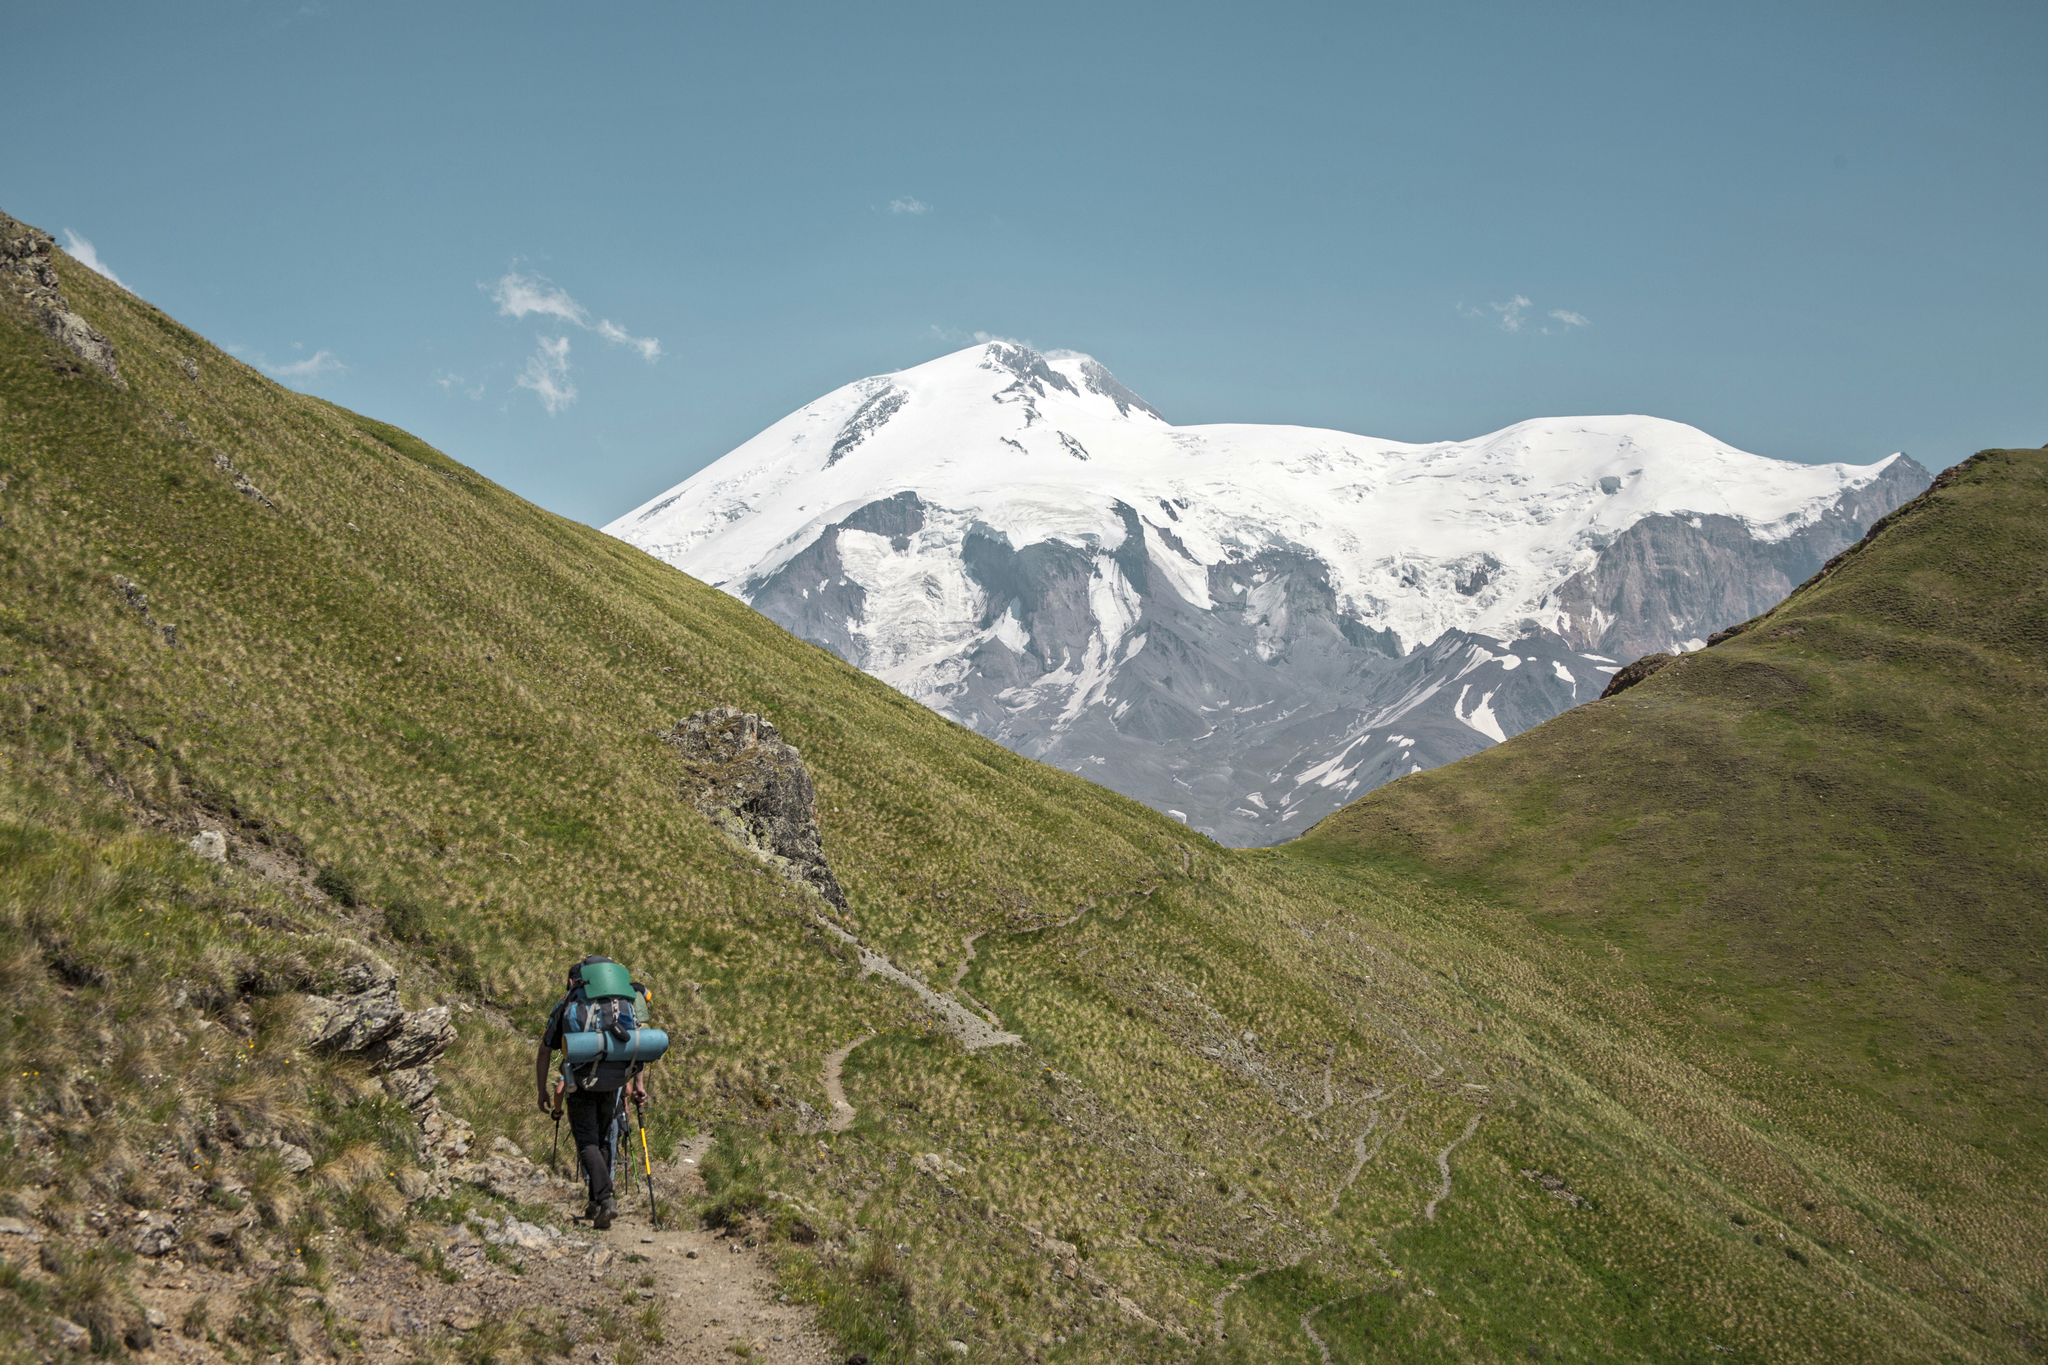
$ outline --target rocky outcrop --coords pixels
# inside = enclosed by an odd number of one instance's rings
[[[1616,696],[1645,681],[1666,666],[1675,661],[1677,656],[1666,653],[1654,653],[1638,659],[1619,670],[1602,693],[1600,699],[1605,700]]]
[[[695,712],[664,736],[684,757],[683,793],[738,846],[770,865],[792,882],[810,888],[839,911],[848,906],[826,857],[816,811],[815,789],[798,750],[782,741],[774,725],[761,716],[729,707]]]
[[[436,1106],[434,1092],[437,1081],[431,1066],[458,1037],[447,1006],[407,1012],[399,998],[396,970],[386,961],[365,951],[342,974],[344,984],[354,989],[337,997],[308,996],[301,1017],[301,1031],[309,1047],[322,1051],[359,1054],[387,1091],[415,1113],[423,1115]]]
[[[50,259],[56,243],[48,234],[0,213],[0,280],[10,286],[36,326],[123,389],[127,387],[118,369],[114,347],[108,338],[70,308]]]

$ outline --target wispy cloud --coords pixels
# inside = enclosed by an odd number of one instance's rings
[[[93,243],[69,228],[65,228],[66,250],[73,258],[110,281],[125,288],[118,276],[100,258]]]
[[[1493,302],[1483,308],[1459,303],[1453,307],[1460,316],[1475,319],[1489,319],[1503,332],[1518,333],[1526,329],[1533,319],[1530,310],[1535,306],[1528,296],[1516,293],[1506,302]],[[1544,315],[1555,322],[1555,326],[1545,323],[1536,329],[1545,335],[1560,335],[1592,324],[1585,315],[1569,309],[1551,309]]]
[[[542,277],[509,272],[491,287],[491,297],[499,306],[499,314],[521,319],[533,314],[555,317],[586,329],[590,326],[587,313],[567,292]]]
[[[433,381],[445,391],[459,391],[472,400],[480,400],[485,392],[485,386],[481,381],[472,387],[467,384],[463,376],[442,370],[433,377]]]
[[[661,355],[659,338],[635,336],[608,318],[593,323],[587,310],[563,289],[540,275],[524,275],[512,270],[488,287],[501,315],[522,319],[530,315],[552,317],[597,334],[609,342],[625,345],[635,350],[650,364]]]
[[[323,374],[344,372],[348,368],[331,350],[318,349],[312,354],[293,361],[271,362],[263,352],[230,343],[223,348],[275,378],[287,380],[307,380]],[[304,350],[303,343],[293,343],[293,350]]]
[[[269,373],[280,378],[310,378],[324,373],[339,372],[346,368],[330,351],[322,349],[309,356],[296,361],[273,365],[259,360],[258,364]]]
[[[887,212],[894,214],[922,215],[931,211],[930,205],[913,197],[903,197],[890,200]]]
[[[610,320],[602,320],[595,329],[599,335],[609,341],[626,345],[638,351],[644,359],[651,363],[661,355],[661,346],[658,338],[633,336]]]
[[[569,375],[570,340],[566,335],[552,339],[542,336],[537,338],[539,348],[528,358],[524,371],[516,377],[516,386],[534,391],[550,416],[556,415],[576,400],[577,390]]]

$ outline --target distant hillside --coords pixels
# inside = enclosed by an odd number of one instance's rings
[[[1798,1130],[1818,1145],[1854,1144],[1873,1109],[1898,1115],[1879,1166],[1950,1242],[1991,1263],[2034,1235],[2048,1134],[2048,559],[2048,450],[1988,450],[1951,469],[1774,609],[1707,651],[1666,662],[1643,682],[1449,768],[1400,780],[1324,821],[1291,850],[1341,866],[1397,872],[1523,911],[1550,937],[1610,956],[1615,981],[1633,983],[1660,1035],[1710,1063],[1755,1105],[1776,1107],[1789,1074],[1826,1101]],[[2013,1209],[2008,1220],[1974,1221],[1955,1213],[1966,1192],[1998,1193]]]
[[[958,1358],[1050,1361],[1677,1360],[2026,1360],[2048,1336],[2042,1281],[2034,1141],[1901,1123],[1887,1094],[1822,1087],[1790,1051],[1720,1052],[1668,1025],[1614,955],[1539,931],[1523,913],[1388,869],[1221,848],[1146,808],[982,739],[643,553],[530,506],[404,432],[277,386],[10,220],[0,220],[0,966],[8,1004],[0,1077],[0,1359],[144,1351],[196,1360],[353,1358],[663,1360],[662,1305],[639,1297],[628,1222],[611,1276],[504,1321],[345,1315],[350,1278],[397,1274],[392,1293],[471,1292],[550,1272],[536,1251],[494,1243],[469,1282],[446,1260],[452,1223],[532,1215],[491,1166],[546,1159],[550,1130],[530,1099],[532,1045],[566,958],[594,948],[633,963],[682,1046],[660,1066],[655,1158],[686,1132],[715,1130],[701,1215],[769,1248],[790,1297],[874,1363]],[[736,843],[710,803],[706,750],[673,744],[682,717],[723,705],[767,715],[803,756],[843,910]],[[371,1003],[453,1039],[435,1074],[331,1030]],[[843,1057],[844,1129],[828,1126],[827,1056]],[[450,1153],[454,1122],[474,1126],[470,1153]]]
[[[607,528],[1008,748],[1091,778],[1232,846],[1273,845],[1383,782],[1468,755],[1597,695],[1620,661],[1651,650],[1699,648],[1712,629],[1767,608],[1930,478],[1903,454],[1867,465],[1804,465],[1747,454],[1682,423],[1632,415],[1542,418],[1468,440],[1411,444],[1334,430],[1272,425],[1173,426],[1089,356],[990,341],[889,375],[865,377],[807,405]]]

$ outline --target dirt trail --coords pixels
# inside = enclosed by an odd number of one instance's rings
[[[824,1062],[824,1084],[831,1109],[831,1115],[827,1124],[828,1131],[843,1132],[851,1126],[857,1112],[845,1096],[842,1081],[843,1066],[854,1050],[877,1035],[871,1031],[826,1055]]]
[[[324,1235],[309,1239],[308,1251],[324,1252],[325,1269],[313,1282],[282,1292],[300,1332],[315,1334],[324,1314],[357,1336],[368,1365],[398,1365],[424,1355],[438,1338],[466,1357],[517,1354],[516,1344],[532,1324],[544,1324],[565,1337],[576,1365],[611,1365],[625,1342],[635,1343],[643,1360],[668,1365],[730,1365],[737,1357],[783,1365],[834,1365],[843,1358],[816,1329],[810,1309],[780,1302],[771,1265],[754,1242],[765,1242],[763,1225],[728,1233],[702,1230],[686,1209],[704,1189],[696,1170],[712,1142],[701,1135],[678,1147],[675,1160],[654,1167],[664,1229],[656,1231],[649,1219],[645,1178],[635,1160],[631,1191],[619,1172],[620,1217],[605,1233],[571,1220],[585,1202],[581,1184],[552,1179],[522,1186],[520,1198],[552,1210],[536,1224],[516,1224],[501,1216],[472,1226],[414,1228],[413,1245],[441,1259],[454,1283],[387,1250],[363,1249],[353,1263],[327,1248]],[[210,1329],[221,1334],[247,1292],[273,1272],[291,1269],[277,1258],[242,1267],[213,1268],[174,1257],[142,1267],[135,1283],[139,1298],[169,1325],[158,1330],[153,1348],[129,1356],[140,1365],[225,1363],[219,1344],[180,1329],[195,1304],[205,1300]]]
[[[845,929],[822,917],[817,920],[820,926],[856,950],[863,976],[874,974],[912,990],[929,1009],[939,1016],[942,1026],[970,1051],[995,1046],[1020,1044],[1023,1040],[1019,1035],[1003,1031],[994,1019],[976,1015],[955,999],[934,991],[923,982],[903,971],[885,957],[869,949]]]
[[[1312,1326],[1312,1319],[1322,1312],[1344,1300],[1340,1298],[1330,1300],[1305,1312],[1300,1319],[1300,1328],[1314,1345],[1320,1354],[1322,1365],[1332,1365],[1332,1357],[1328,1346]]]
[[[1424,1211],[1427,1220],[1435,1221],[1437,1207],[1451,1193],[1452,1183],[1449,1159],[1454,1150],[1473,1135],[1483,1118],[1482,1114],[1474,1113],[1462,1134],[1438,1154],[1437,1161],[1441,1176],[1441,1184],[1436,1194],[1426,1204]]]
[[[1381,1132],[1377,1141],[1368,1150],[1365,1140],[1375,1133],[1381,1116],[1377,1101],[1385,1095],[1377,1090],[1365,1097],[1375,1104],[1366,1128],[1354,1141],[1355,1163],[1334,1192],[1326,1217],[1334,1217],[1345,1192],[1355,1183],[1365,1167],[1378,1153],[1392,1129],[1399,1126],[1403,1115],[1398,1115],[1386,1131]]]
[[[976,941],[988,931],[979,930],[961,937],[961,941],[965,955],[949,984],[949,989],[957,990],[977,956]]]

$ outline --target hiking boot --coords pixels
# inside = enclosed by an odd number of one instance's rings
[[[616,1204],[614,1199],[608,1197],[597,1209],[593,1218],[593,1226],[599,1230],[606,1230],[611,1226],[616,1214]]]
[[[585,1221],[593,1220],[596,1216],[598,1212],[598,1204],[594,1201],[588,1201],[581,1217]]]

